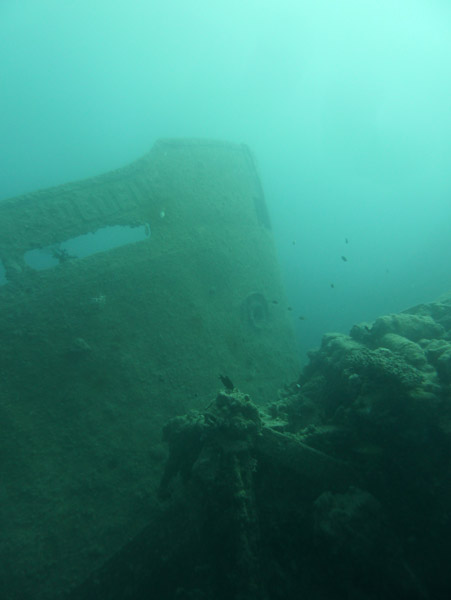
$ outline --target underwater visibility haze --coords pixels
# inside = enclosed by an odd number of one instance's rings
[[[0,194],[3,198],[99,174],[128,163],[146,153],[156,139],[176,137],[212,138],[248,144],[256,156],[266,195],[292,314],[302,353],[319,344],[323,331],[347,331],[353,323],[433,299],[450,287],[449,259],[451,250],[449,194],[451,59],[451,8],[442,0],[296,1],[245,1],[101,1],[59,2],[52,0],[16,2],[5,0],[0,5],[0,105]]]
[[[450,457],[451,453],[451,5],[443,0],[20,0],[0,0],[0,531],[0,599],[15,600],[140,600],[150,595],[161,600],[350,600],[449,600],[451,593]]]

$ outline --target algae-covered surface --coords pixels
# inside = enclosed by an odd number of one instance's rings
[[[2,481],[1,494],[0,597],[17,600],[52,599],[84,578],[147,524],[166,455],[160,432],[167,419],[194,407],[204,406],[216,390],[222,373],[263,400],[275,395],[281,377],[294,378],[298,360],[291,326],[285,312],[270,301],[283,296],[264,198],[249,150],[243,146],[216,142],[161,140],[143,159],[112,173],[9,200],[0,204],[0,259],[5,275],[0,285],[0,397]],[[81,256],[68,249],[70,241],[118,227],[147,231],[142,240]],[[36,268],[26,257],[43,254],[49,268]]]
[[[374,322],[356,325],[349,334],[326,334],[319,349],[311,352],[310,361],[297,381],[281,389],[277,400],[257,406],[250,396],[228,385],[202,410],[175,417],[166,424],[163,433],[169,452],[159,490],[160,503],[145,529],[88,580],[69,595],[70,600],[162,598],[258,600],[306,599],[449,599],[451,592],[449,558],[451,551],[450,484],[451,428],[451,295],[436,302],[419,306],[403,313],[382,316]]]
[[[125,598],[273,600],[307,597],[311,600],[448,599],[451,595],[448,561],[451,552],[450,487],[451,425],[451,296],[354,326],[349,334],[327,333],[299,376],[296,347],[287,314],[263,195],[249,151],[243,146],[201,141],[160,141],[145,158],[115,173],[0,203],[0,260],[6,277],[0,284],[0,346],[1,488],[0,596],[9,600],[121,600]],[[81,257],[70,254],[68,241],[110,227],[127,227],[146,232],[141,240]],[[52,266],[37,270],[26,259],[30,252],[50,254]]]

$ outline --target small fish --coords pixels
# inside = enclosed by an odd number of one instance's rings
[[[304,321],[306,318],[305,317],[301,315],[302,316],[297,317],[300,319],[298,320]]]
[[[332,288],[336,288],[335,287],[334,283],[330,283],[330,287]]]
[[[341,256],[342,261],[347,262],[348,260],[346,256]]]
[[[278,300],[273,300],[272,303],[277,305],[278,304]]]
[[[291,306],[288,306],[287,309],[288,311],[292,311],[293,310]]]
[[[296,245],[296,241],[294,239],[292,242],[292,245]]]
[[[224,386],[227,391],[233,391],[234,389],[234,385],[230,378],[226,375],[221,375],[220,373],[219,377]]]
[[[345,238],[345,243],[348,244],[348,238]]]

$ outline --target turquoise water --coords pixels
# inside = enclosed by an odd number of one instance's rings
[[[451,288],[450,188],[451,132],[451,7],[439,0],[315,0],[246,1],[168,0],[80,0],[76,2],[3,0],[0,5],[0,199],[94,175],[128,164],[146,152],[158,137],[208,137],[248,143],[257,157],[266,194],[292,315],[303,352],[318,344],[324,331],[347,331],[352,324],[432,299]]]

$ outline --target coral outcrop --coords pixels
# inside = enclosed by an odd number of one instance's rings
[[[451,433],[451,296],[441,300],[353,327],[350,334],[326,333],[320,348],[310,353],[310,361],[297,382],[287,385],[271,403],[260,406],[236,389],[222,389],[204,410],[176,417],[163,430],[170,452],[160,486],[161,511],[145,533],[127,547],[103,573],[97,575],[70,600],[119,599],[127,582],[128,598],[139,599],[150,589],[158,598],[237,600],[353,599],[364,600],[444,600],[451,597],[451,580],[448,563],[451,552],[451,483],[450,479]]]

